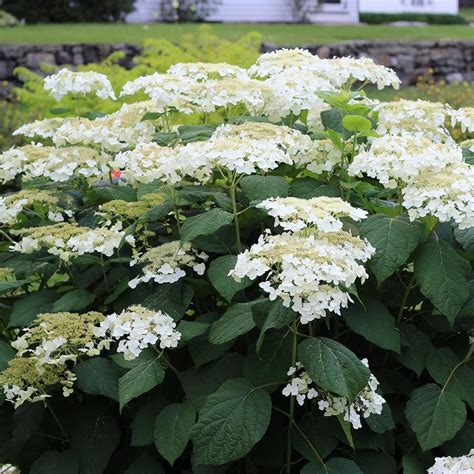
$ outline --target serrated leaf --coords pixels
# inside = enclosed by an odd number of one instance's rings
[[[256,344],[256,351],[259,353],[267,331],[271,329],[280,329],[292,323],[296,318],[296,313],[290,308],[284,306],[282,299],[278,299],[269,303],[265,307],[266,317]]]
[[[76,374],[77,378],[76,384],[78,388],[86,393],[93,395],[102,395],[117,401],[119,400],[118,380],[119,380],[120,371],[110,360],[97,357],[78,363],[74,370]]]
[[[181,227],[180,234],[182,241],[191,241],[200,236],[213,234],[225,225],[232,223],[234,217],[230,213],[218,208],[216,208],[189,218],[185,220]]]
[[[304,466],[302,470],[301,469],[301,474],[363,474],[363,473],[354,461],[348,459],[342,458],[332,458],[324,466],[320,464],[314,463],[310,463]]]
[[[423,451],[439,446],[444,442],[452,439],[461,428],[466,418],[466,409],[464,403],[454,394],[446,391],[442,391],[440,387],[434,384],[428,384],[414,390],[406,406],[405,413],[409,424],[411,428],[415,433],[418,441]]]
[[[197,369],[192,367],[183,372],[180,372],[178,376],[184,391],[186,395],[186,399],[193,403],[196,409],[200,409],[209,395],[217,390],[226,380],[241,377],[242,373],[243,358],[240,354],[234,353],[227,353],[221,358],[202,367]]]
[[[445,315],[452,326],[456,317],[468,298],[469,294],[469,288],[465,277],[470,270],[470,264],[456,253],[446,241],[436,239],[424,245],[417,254],[415,260],[415,277],[421,291],[425,297],[429,299],[440,312]]]
[[[395,352],[400,354],[400,335],[395,323],[395,319],[385,306],[376,300],[369,298],[365,298],[362,305],[359,303],[351,306],[341,314],[349,327],[356,333],[361,335],[369,341],[378,346]]]
[[[387,431],[395,429],[395,425],[389,404],[386,401],[383,405],[381,414],[372,414],[368,417],[365,420],[367,424],[371,430],[377,433],[384,433]]]
[[[278,387],[278,382],[284,383],[287,378],[288,367],[291,366],[291,334],[280,331],[274,331],[265,340],[258,355],[255,346],[250,346],[248,355],[245,360],[243,373],[245,378],[248,378],[255,386],[259,386],[274,383],[276,384],[268,388],[267,391],[275,391]]]
[[[180,342],[182,341],[185,343],[196,337],[200,336],[207,333],[210,328],[210,324],[196,321],[190,321],[182,320],[177,327],[177,331],[181,333],[181,337]]]
[[[379,285],[402,265],[406,263],[411,254],[419,244],[423,234],[423,226],[417,222],[412,222],[405,216],[399,216],[392,218],[384,214],[376,214],[364,220],[360,227],[360,232],[361,236],[367,239],[376,250],[369,262],[369,267],[376,277]]]
[[[4,341],[0,341],[0,372],[4,370],[8,367],[8,361],[14,357],[15,357],[16,352],[8,343]]]
[[[112,454],[118,446],[120,438],[120,430],[116,420],[111,416],[106,413],[102,406],[92,406],[71,414],[72,419],[70,433],[72,450],[78,454],[81,474],[102,474],[105,470]]]
[[[124,474],[164,474],[164,470],[161,466],[159,461],[153,457],[150,453],[144,451],[124,472]]]
[[[248,332],[256,326],[252,314],[252,306],[248,303],[240,303],[232,306],[212,325],[209,335],[209,341],[213,344],[222,344],[233,340],[237,337]]]
[[[465,229],[454,228],[454,235],[457,241],[461,244],[464,249],[468,252],[474,253],[474,226],[469,228]]]
[[[21,299],[15,301],[10,317],[9,324],[10,327],[24,327],[32,323],[36,316],[41,313],[46,313],[51,311],[54,302],[58,298],[58,294],[49,290],[43,290],[28,294]]]
[[[235,294],[253,284],[253,281],[246,277],[239,282],[235,281],[232,277],[227,274],[234,268],[237,261],[237,257],[232,255],[227,255],[216,258],[209,266],[208,273],[209,280],[214,287],[218,292],[222,296],[230,303]]]
[[[165,373],[158,359],[155,358],[154,360],[146,361],[130,370],[119,379],[119,395],[120,411],[131,400],[151,390],[163,381]]]
[[[474,408],[474,370],[467,365],[458,365],[462,362],[455,353],[448,347],[437,349],[433,348],[428,352],[426,364],[427,369],[433,380],[442,386],[446,383],[449,377],[449,382],[445,390],[454,393],[469,404],[471,408]]]
[[[41,455],[41,457],[37,459],[31,467],[30,474],[79,474],[79,461],[77,455],[72,451],[68,450],[62,452],[52,451],[48,451]]]
[[[191,432],[195,460],[199,464],[219,465],[242,458],[248,454],[252,448],[264,435],[270,422],[272,402],[268,393],[260,389],[254,388],[251,383],[244,379],[233,379],[226,382],[213,394],[209,396],[199,413],[198,420]]]
[[[51,312],[77,312],[86,308],[94,302],[95,296],[91,293],[84,289],[76,289],[71,291],[70,291],[62,296],[54,302]]]
[[[172,466],[176,460],[184,451],[190,439],[191,428],[194,426],[196,418],[196,412],[192,404],[188,402],[180,403],[169,405],[163,409],[156,419],[154,433],[155,446],[159,452]]]
[[[284,178],[279,176],[267,176],[253,175],[243,177],[240,182],[240,186],[244,194],[250,201],[259,202],[272,197],[286,197],[289,192],[290,186]]]
[[[367,386],[370,373],[369,369],[358,359],[356,355],[346,347],[336,341],[326,338],[322,338],[307,339],[299,344],[298,353],[299,359],[317,386],[325,390],[347,398],[351,401],[355,399],[356,395]]]
[[[146,404],[142,405],[136,413],[131,424],[132,436],[130,446],[146,446],[154,443],[154,429],[155,419],[166,404],[165,400],[159,396],[154,396],[152,401]]]
[[[401,339],[401,352],[399,359],[402,364],[415,372],[419,376],[426,366],[426,359],[428,352],[432,346],[428,336],[412,324],[406,324],[400,327]]]

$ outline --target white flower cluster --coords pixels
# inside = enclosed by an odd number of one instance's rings
[[[381,135],[389,134],[396,135],[409,133],[427,138],[435,142],[451,142],[453,141],[446,127],[447,120],[452,112],[448,105],[437,102],[424,101],[419,99],[415,101],[400,99],[402,100],[391,102],[382,102],[374,106],[373,111],[377,116],[378,125],[376,131]]]
[[[270,300],[281,298],[285,306],[290,307],[300,315],[303,324],[326,316],[328,311],[340,314],[341,308],[345,308],[352,300],[347,290],[359,277],[363,283],[368,276],[363,265],[376,251],[368,242],[343,231],[335,232],[313,232],[309,234],[292,234],[286,233],[274,236],[266,234],[260,236],[258,242],[237,256],[236,267],[228,274],[238,281],[246,276],[252,280],[266,275],[266,279],[258,285],[269,295]]]
[[[350,404],[347,398],[334,395],[317,387],[311,386],[314,382],[304,368],[301,363],[297,362],[295,367],[290,367],[287,375],[292,376],[291,381],[283,388],[282,393],[285,396],[295,396],[299,405],[303,405],[306,399],[318,399],[318,409],[324,412],[324,416],[335,416],[343,414],[344,421],[350,422],[354,429],[362,428],[361,417],[367,418],[372,414],[381,414],[385,400],[377,391],[379,383],[373,374],[370,374],[367,386],[358,394],[353,402]],[[368,359],[362,359],[361,362],[368,367]]]
[[[124,241],[134,247],[134,237],[125,233],[122,229],[122,222],[118,222],[112,226],[95,228],[82,227],[71,223],[60,223],[41,227],[29,228],[13,231],[12,234],[21,235],[22,239],[11,246],[9,250],[27,254],[46,248],[49,253],[57,256],[64,261],[68,261],[72,258],[82,255],[95,252],[111,257]]]
[[[144,282],[153,281],[159,284],[168,283],[173,283],[186,276],[185,268],[190,268],[198,275],[203,275],[205,271],[205,263],[209,257],[203,252],[199,253],[194,250],[189,243],[182,243],[179,241],[172,241],[148,250],[131,264],[139,263],[143,266],[142,270],[143,274],[129,281],[129,286],[134,289],[139,283]]]
[[[132,360],[139,356],[143,349],[158,343],[161,349],[177,347],[179,341],[181,337],[181,333],[175,329],[176,324],[170,316],[160,311],[155,311],[147,309],[139,305],[135,305],[124,310],[119,314],[114,313],[107,316],[94,331],[95,336],[107,340],[111,343],[118,342],[117,352],[123,353],[126,360]]]
[[[360,151],[354,158],[348,169],[350,175],[359,175],[363,173],[371,177],[375,178],[387,188],[397,188],[398,181],[409,182],[424,170],[440,171],[449,165],[457,165],[463,162],[462,148],[453,143],[436,143],[424,137],[410,134],[402,134],[400,135],[384,135],[371,141],[369,149]]]
[[[37,145],[25,145],[25,146],[8,150],[0,155],[0,179],[3,183],[10,181],[20,174],[24,175],[25,179],[31,179],[37,177],[46,177],[55,182],[65,182],[73,176],[81,176],[85,178],[102,178],[107,175],[109,170],[108,163],[110,157],[93,149],[81,146],[75,146],[59,148]]]
[[[142,120],[147,112],[157,112],[157,108],[154,102],[150,101],[132,103],[124,105],[116,112],[93,120],[82,117],[77,117],[60,119],[56,118],[37,121],[23,126],[14,132],[14,135],[23,135],[30,138],[39,137],[45,139],[51,139],[56,146],[69,145],[78,145],[97,146],[108,152],[115,152],[132,147],[139,143],[150,142],[156,130],[153,120]]]
[[[438,171],[428,170],[421,173],[417,178],[413,180],[402,190],[403,198],[403,204],[408,211],[411,220],[429,215],[435,216],[442,222],[448,222],[452,220],[458,224],[460,229],[464,229],[474,227],[474,167],[464,163],[450,166]]]
[[[173,148],[160,146],[154,143],[139,144],[135,149],[118,153],[111,164],[114,169],[123,170],[123,176],[131,183],[148,183],[158,180],[167,184],[175,184],[186,178],[194,178],[201,182],[207,180],[211,173],[210,163],[202,142],[194,142],[186,145]]]
[[[333,232],[341,230],[343,225],[341,218],[350,218],[357,221],[367,218],[367,213],[365,210],[354,208],[347,202],[339,198],[326,197],[322,196],[309,199],[301,199],[292,197],[282,198],[270,198],[260,203],[257,207],[265,209],[269,215],[275,218],[275,224],[279,225],[288,231],[297,232],[307,227],[314,227],[323,232]]]
[[[73,211],[61,208],[59,197],[48,191],[36,189],[25,189],[15,193],[4,196],[0,196],[0,224],[14,224],[17,220],[19,215],[25,211],[35,212],[37,206],[44,206],[48,211],[47,215],[49,219],[54,222],[63,222],[64,216],[71,217]]]
[[[273,52],[267,53],[259,57],[255,65],[249,69],[249,75],[264,78],[274,76],[286,71],[291,71],[295,74],[316,73],[320,78],[328,81],[335,87],[339,88],[356,81],[369,82],[377,85],[379,89],[389,86],[396,88],[400,86],[400,81],[395,72],[387,67],[375,64],[371,58],[362,58],[356,59],[348,57],[329,59],[322,59],[305,50],[299,49],[282,49]]]
[[[474,133],[474,107],[466,107],[451,111],[451,118],[453,128],[456,124],[460,124],[462,132],[466,132]]]
[[[111,84],[107,77],[103,74],[92,71],[82,72],[73,72],[67,69],[62,69],[57,73],[46,77],[44,81],[44,89],[48,91],[56,100],[60,100],[68,94],[81,95],[90,93],[94,93],[98,97],[102,99],[110,99],[117,100]]]
[[[456,457],[446,456],[448,457],[439,457],[435,458],[435,464],[428,469],[428,474],[474,474],[474,449],[470,449],[472,450],[467,454],[462,456]]]
[[[168,69],[167,74],[185,77],[200,82],[210,79],[218,79],[227,78],[242,79],[244,80],[249,78],[246,70],[238,66],[225,63],[212,63],[196,62],[194,63],[177,63],[173,65]]]
[[[258,172],[267,172],[278,167],[281,163],[294,164],[312,161],[310,157],[313,149],[313,142],[309,137],[298,131],[285,126],[279,126],[267,123],[247,123],[240,125],[221,125],[203,146],[203,153],[210,162],[211,167],[223,168],[239,174],[249,175]]]

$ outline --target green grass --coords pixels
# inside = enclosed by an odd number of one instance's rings
[[[460,10],[460,14],[469,21],[474,21],[474,7],[469,7],[471,8],[463,8]]]
[[[282,45],[324,44],[335,43],[355,39],[378,39],[400,41],[452,39],[473,39],[474,29],[468,26],[457,25],[416,27],[397,27],[381,25],[351,25],[347,26],[275,24],[246,24],[212,24],[213,32],[220,36],[231,39],[237,39],[247,32],[256,31],[262,33],[264,40]],[[195,24],[161,24],[139,25],[109,24],[42,24],[0,29],[0,43],[33,44],[77,43],[129,43],[140,44],[145,38],[160,37],[175,41],[179,40],[183,34],[194,32],[199,26]]]

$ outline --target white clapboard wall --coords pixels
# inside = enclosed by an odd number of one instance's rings
[[[293,5],[293,0],[220,0],[216,9],[207,19],[208,21],[223,22],[291,22],[299,20],[294,14]],[[339,0],[341,1],[323,2],[318,6],[309,8],[310,12],[306,17],[311,21],[325,23],[356,23],[358,19],[358,0]],[[160,0],[137,0],[135,4],[135,11],[127,16],[127,21],[131,23],[146,23],[160,20]],[[313,0],[306,0],[312,5],[318,3]]]
[[[360,4],[360,11],[364,13],[376,12],[379,13],[397,13],[420,12],[438,14],[442,13],[453,14],[457,14],[459,11],[459,0],[359,0]]]

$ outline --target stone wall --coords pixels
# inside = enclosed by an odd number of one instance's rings
[[[435,42],[423,41],[412,43],[380,41],[361,41],[357,40],[333,45],[308,45],[304,47],[323,58],[346,56],[361,57],[371,57],[378,63],[391,67],[396,70],[405,84],[414,84],[419,76],[427,74],[430,69],[435,79],[439,80],[456,81],[461,80],[474,81],[474,41],[456,41],[444,40]],[[6,85],[14,83],[13,69],[19,65],[38,71],[41,63],[61,66],[67,64],[76,65],[100,62],[115,51],[125,51],[125,56],[121,63],[124,67],[132,67],[133,57],[140,53],[139,47],[127,44],[79,44],[75,45],[47,45],[43,46],[15,45],[0,45],[0,81],[6,81]],[[263,52],[271,51],[282,47],[271,44],[265,44],[261,46]]]
[[[445,80],[449,82],[466,80],[474,83],[474,41],[453,41],[449,40],[431,41],[421,41],[414,43],[383,41],[371,41],[357,40],[333,45],[308,45],[303,47],[323,58],[350,56],[357,58],[364,57],[371,57],[378,63],[393,68],[399,75],[405,85],[414,84],[419,76],[426,76],[430,72],[435,80]],[[282,46],[267,44],[262,46],[265,52],[278,49]]]

